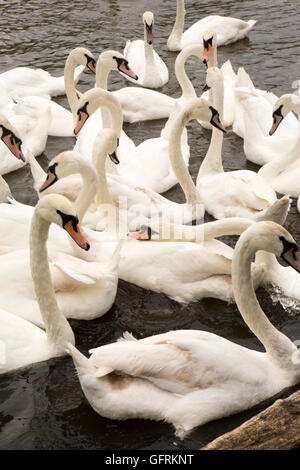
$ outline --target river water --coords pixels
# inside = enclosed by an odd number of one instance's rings
[[[275,400],[270,400],[249,411],[199,427],[183,442],[175,439],[171,425],[140,420],[121,422],[108,420],[97,415],[84,398],[70,358],[64,357],[35,365],[21,372],[9,374],[0,378],[0,449],[197,449],[214,438],[235,427]],[[150,7],[146,0],[78,0],[58,1],[52,0],[0,1],[0,71],[5,71],[17,66],[41,67],[57,76],[63,74],[64,62],[71,49],[78,46],[88,47],[96,56],[105,49],[122,50],[127,40],[143,37],[141,15]],[[293,91],[292,82],[300,77],[299,1],[246,0],[222,1],[186,0],[186,28],[202,17],[212,14],[231,16],[247,20],[253,18],[258,21],[249,38],[218,49],[219,64],[230,58],[235,69],[244,65],[257,87],[271,91],[279,95]],[[262,350],[261,345],[244,323],[236,307],[213,299],[208,299],[185,306],[180,305],[163,295],[153,293],[120,281],[115,304],[105,316],[95,321],[72,321],[77,347],[86,354],[88,349],[116,340],[125,329],[134,333],[138,338],[175,329],[190,328],[210,331],[250,348]],[[175,98],[181,93],[174,74],[175,53],[167,51],[166,44],[175,16],[176,0],[152,0],[151,8],[155,16],[154,45],[169,67],[171,81],[161,90]],[[300,320],[297,312],[285,310],[278,302],[275,306],[268,294],[261,288],[257,294],[264,310],[274,325],[293,340],[300,339]],[[29,170],[25,168],[5,176],[16,199],[33,205],[37,201]],[[258,170],[255,165],[247,163],[243,154],[242,140],[228,131],[223,148],[225,170],[245,168]],[[189,141],[191,148],[190,172],[195,177],[209,142],[210,133],[195,124],[189,127]],[[165,121],[152,121],[144,123],[127,124],[123,127],[136,144],[147,138],[158,136]],[[45,167],[50,159],[59,152],[73,147],[74,138],[49,138],[45,153],[38,159]],[[205,68],[200,62],[192,59],[188,62],[187,71],[199,95],[205,79]],[[293,203],[286,226],[300,243],[300,217]],[[116,72],[110,75],[109,85],[112,90],[128,85],[127,81]],[[78,88],[83,91],[94,85],[92,73],[84,73]],[[178,185],[166,194],[175,201],[183,202],[183,195]],[[66,98],[61,97],[56,101],[67,106]]]

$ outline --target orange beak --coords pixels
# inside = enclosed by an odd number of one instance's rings
[[[203,55],[202,59],[203,63],[207,64],[209,60],[210,56],[211,47],[209,44],[208,47],[203,49]]]
[[[78,116],[76,125],[74,129],[74,134],[77,135],[83,126],[87,119],[88,119],[89,115],[83,111],[80,111]]]
[[[139,240],[150,240],[148,230],[149,229],[145,228],[135,232],[129,232],[127,235],[128,238]]]
[[[21,150],[21,140],[16,138],[16,136],[11,132],[2,137],[2,140],[15,157],[25,162],[25,159],[23,154]]]
[[[90,247],[90,246],[85,236],[81,233],[79,228],[77,224],[75,229],[71,220],[69,220],[64,226],[64,228],[75,242],[76,242],[78,246],[86,251],[88,251]]]
[[[123,62],[122,63],[119,67],[119,71],[120,71],[126,75],[136,80],[138,80],[138,76],[130,69],[130,67]]]
[[[46,179],[39,189],[39,192],[41,192],[48,188],[49,187],[57,181],[57,176],[53,173],[49,171],[48,171]]]

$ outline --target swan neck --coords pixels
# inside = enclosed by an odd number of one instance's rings
[[[187,124],[184,119],[184,118],[181,112],[176,119],[175,117],[172,124],[171,134],[169,141],[169,154],[171,165],[175,175],[185,194],[187,204],[195,204],[200,203],[200,196],[195,186],[182,156],[181,144],[182,138],[182,134],[184,129]]]
[[[32,218],[30,234],[30,261],[31,271],[36,297],[45,326],[47,337],[52,346],[63,351],[66,342],[75,343],[74,334],[68,322],[59,309],[55,296],[49,266],[48,255],[46,243],[47,241],[50,223],[43,219],[38,213],[38,209],[36,208]]]
[[[93,157],[92,155],[94,165],[96,168],[98,176],[98,188],[96,196],[96,202],[97,206],[108,204],[113,204],[113,201],[110,192],[108,188],[106,173],[106,162],[107,156],[105,152],[100,148],[96,145],[94,145],[93,152]]]
[[[97,189],[98,185],[96,172],[95,172],[93,167],[87,166],[85,162],[85,164],[80,164],[79,168],[83,183],[80,191],[76,199],[75,204],[75,209],[79,220],[81,225],[83,219],[89,207],[97,193]]]
[[[108,86],[108,76],[110,72],[110,68],[106,66],[104,62],[103,62],[100,57],[97,62],[96,69],[96,86],[97,88],[101,88],[105,90],[107,90]]]
[[[256,242],[253,238],[253,234],[250,235],[246,233],[241,236],[235,248],[232,263],[232,273],[233,291],[237,306],[244,320],[248,326],[264,346],[270,358],[280,366],[291,365],[291,355],[294,350],[294,346],[289,339],[275,328],[267,318],[260,306],[255,293],[251,276],[251,262],[257,250]]]
[[[175,23],[174,23],[172,31],[169,37],[168,42],[169,43],[171,47],[179,47],[183,32],[184,28],[185,10],[184,4],[184,0],[177,0],[176,15]]]
[[[64,70],[64,79],[66,94],[71,111],[73,115],[74,125],[76,121],[76,114],[78,102],[79,101],[76,92],[75,84],[74,79],[74,75],[76,64],[71,54],[67,58]]]
[[[186,61],[190,55],[189,53],[185,53],[184,49],[178,56],[175,63],[175,74],[178,81],[180,85],[182,93],[181,99],[187,100],[188,99],[197,97],[194,87],[192,83],[188,77],[185,69],[185,65]]]
[[[208,150],[199,170],[197,180],[205,175],[213,173],[223,173],[224,171],[222,159],[223,132],[213,126],[212,131],[211,141]],[[218,109],[221,121],[222,123],[223,117],[223,107],[224,87],[223,83],[219,83],[218,86],[213,87],[210,91],[211,92],[210,97],[213,106]]]

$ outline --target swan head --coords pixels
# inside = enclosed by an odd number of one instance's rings
[[[44,182],[39,189],[40,194],[42,192],[51,186],[58,180],[62,178],[66,177],[75,173],[82,173],[85,169],[85,172],[89,172],[92,176],[92,180],[96,183],[97,179],[97,175],[95,170],[92,164],[86,159],[81,156],[78,152],[72,151],[64,151],[59,154],[53,158],[50,162],[47,170],[47,174],[46,178]]]
[[[297,112],[300,111],[300,100],[299,96],[292,94],[284,94],[276,101],[273,107],[273,111],[272,115],[273,119],[273,123],[269,133],[270,136],[272,136],[288,113],[294,110]]]
[[[66,230],[72,239],[76,242],[78,246],[86,251],[89,250],[90,246],[85,236],[81,232],[79,228],[79,221],[75,211],[70,201],[64,196],[56,194],[49,194],[39,200],[38,204],[36,206],[35,211],[45,220],[50,223],[53,223]]]
[[[298,251],[298,248],[294,239],[288,231],[280,225],[271,221],[265,221],[252,224],[240,237],[241,243],[243,240],[243,249],[248,246],[253,246],[253,251],[263,250],[272,253],[281,258],[297,271],[300,272],[300,255]]]
[[[153,41],[153,32],[152,30],[154,22],[154,16],[152,12],[150,11],[146,11],[143,15],[143,21],[145,30],[145,34],[146,40],[149,45],[152,45]]]
[[[116,131],[110,128],[104,128],[99,131],[95,139],[94,143],[94,147],[103,154],[108,155],[114,164],[120,164],[118,148],[119,144],[119,139]]]
[[[69,57],[73,59],[76,64],[86,66],[94,73],[96,73],[96,64],[95,59],[92,53],[87,49],[83,47],[77,47],[70,52]]]
[[[93,88],[93,89],[86,91],[80,98],[78,102],[77,111],[77,121],[74,130],[74,134],[77,135],[87,120],[99,107],[104,106],[113,106],[118,109],[120,114],[122,115],[121,107],[119,103],[115,97],[109,92],[100,88]]]
[[[203,53],[202,60],[204,64],[208,66],[208,63],[210,58],[211,52],[216,46],[216,33],[212,30],[206,30],[203,35]]]
[[[227,132],[221,122],[218,110],[211,106],[206,99],[202,98],[196,98],[189,101],[184,108],[183,113],[184,113],[183,117],[183,121],[186,125],[190,120],[195,119],[203,121],[209,122],[215,127],[225,133]]]
[[[129,232],[127,235],[127,237],[132,239],[144,241],[149,241],[152,239],[153,235],[158,234],[158,232],[154,231],[151,227],[146,225],[142,225],[138,231]]]
[[[138,76],[132,71],[127,60],[122,54],[117,51],[112,50],[108,50],[100,54],[97,64],[97,68],[105,68],[110,71],[113,70],[117,70],[123,74],[128,76],[133,79],[138,80]]]
[[[0,138],[3,142],[16,158],[20,159],[24,162],[26,161],[21,149],[22,141],[19,136],[18,131],[11,124],[4,115],[0,115]]]

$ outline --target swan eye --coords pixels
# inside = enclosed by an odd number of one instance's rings
[[[62,222],[62,226],[64,227],[69,223],[71,222],[72,227],[75,232],[77,233],[78,231],[78,225],[79,221],[77,216],[66,214],[63,212],[57,209],[56,212],[61,216]]]
[[[279,238],[283,245],[283,250],[281,254],[282,259],[285,261],[293,268],[297,271],[300,272],[300,260],[297,256],[298,252],[298,248],[296,244],[296,243],[286,240],[285,237],[281,236]]]
[[[96,73],[96,65],[95,60],[94,58],[89,56],[86,54],[84,54],[87,60],[86,66],[94,73]]]
[[[208,49],[209,45],[212,47],[213,43],[213,35],[211,38],[207,39],[208,40],[203,39],[203,45],[205,49]]]

